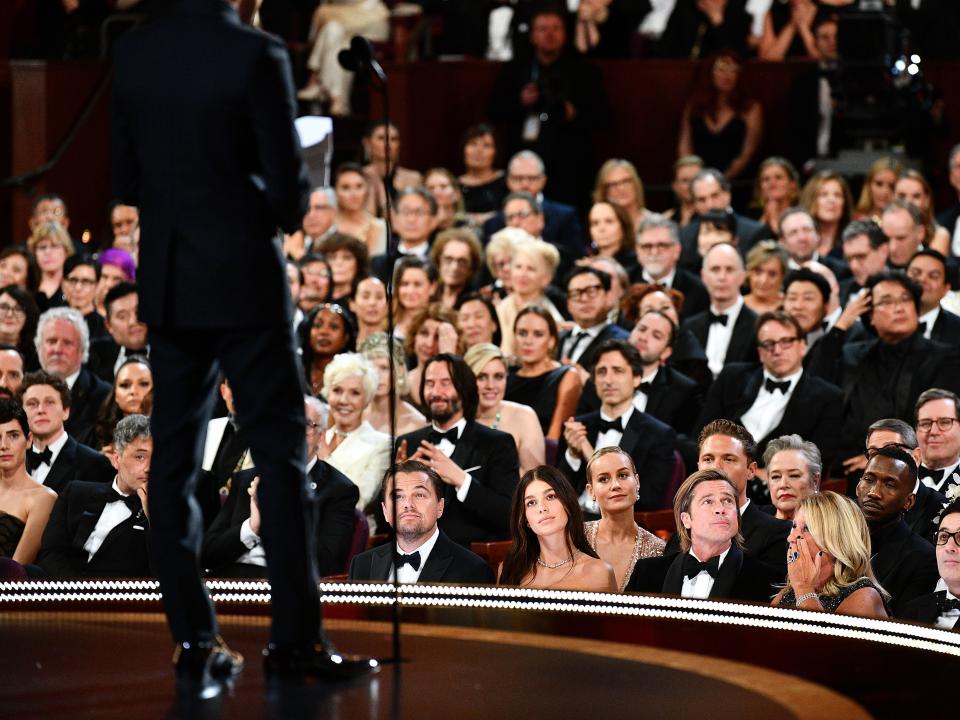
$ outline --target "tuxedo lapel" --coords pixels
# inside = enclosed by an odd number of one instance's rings
[[[743,553],[734,545],[732,545],[724,561],[720,566],[719,571],[709,595],[710,598],[727,598],[732,597],[735,584],[741,570],[743,562]]]
[[[442,582],[445,575],[453,559],[453,556],[443,534],[440,534],[421,571],[418,582]]]
[[[473,456],[473,423],[468,421],[454,448],[451,458],[461,469],[466,470],[477,463],[468,464]]]
[[[147,523],[142,508],[112,528],[97,551],[98,554],[108,548],[119,539],[125,537],[129,537],[131,533],[144,533],[147,529]]]
[[[748,373],[744,378],[743,391],[739,398],[739,402],[736,407],[736,411],[730,416],[739,420],[753,405],[759,393],[762,384],[763,376],[762,368],[755,368]]]
[[[666,398],[670,390],[669,384],[668,373],[669,369],[665,366],[661,366],[653,380],[650,384],[647,394],[647,404],[645,412],[659,418],[658,413]]]
[[[676,557],[669,567],[665,576],[662,592],[670,594],[680,595],[682,591],[684,575],[683,572],[683,564],[687,553],[680,552]]]
[[[76,461],[76,443],[72,438],[68,438],[67,442],[58,455],[44,481],[44,485],[52,489],[59,494],[63,489],[63,482]]]
[[[638,443],[640,438],[638,425],[640,421],[639,419],[641,415],[640,411],[634,409],[629,422],[624,429],[619,445],[619,447],[623,449],[629,453]]]
[[[751,360],[750,346],[754,337],[754,324],[757,316],[744,305],[739,313],[733,329],[725,358],[725,363]]]
[[[371,563],[371,579],[385,581],[389,579],[392,560],[392,542],[389,542],[375,550]]]

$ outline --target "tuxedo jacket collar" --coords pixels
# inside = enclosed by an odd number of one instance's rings
[[[720,567],[709,595],[709,599],[731,597],[737,579],[743,563],[743,553],[736,545],[732,545]],[[664,581],[663,592],[677,595],[681,594],[684,579],[683,562],[688,553],[679,553],[669,567]]]
[[[441,530],[436,542],[421,570],[418,582],[441,582],[453,559],[450,547],[452,542]],[[375,579],[385,581],[389,578],[392,564],[392,549],[395,543],[391,541],[377,548],[371,563],[371,576]]]
[[[67,434],[67,440],[61,449],[53,463],[45,479],[44,484],[59,493],[62,491],[61,482],[72,469],[76,461],[78,442]]]

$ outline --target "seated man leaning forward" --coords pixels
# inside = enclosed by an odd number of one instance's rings
[[[438,520],[444,511],[444,483],[435,470],[416,460],[407,460],[396,465],[386,473],[381,489],[381,495],[384,515],[395,531],[397,552],[399,556],[398,575],[399,582],[439,582],[492,584],[494,579],[491,567],[478,556],[452,541],[438,526]],[[371,549],[354,557],[349,570],[350,580],[393,580],[393,558],[392,545],[388,543]]]

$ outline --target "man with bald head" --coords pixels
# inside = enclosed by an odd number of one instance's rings
[[[701,278],[710,298],[710,306],[706,311],[693,315],[684,322],[683,329],[691,331],[705,350],[711,372],[716,377],[728,362],[756,362],[757,354],[754,327],[758,315],[745,305],[740,290],[746,278],[743,261],[736,248],[726,242],[711,247],[704,256]]]

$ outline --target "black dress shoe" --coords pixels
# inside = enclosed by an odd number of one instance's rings
[[[230,649],[219,635],[214,642],[186,643],[177,646],[173,658],[178,686],[191,693],[197,692],[203,698],[213,697],[219,693],[223,684],[231,680],[242,671],[244,664],[243,657]]]
[[[378,661],[372,658],[342,655],[331,646],[318,643],[304,648],[288,649],[279,648],[272,644],[268,645],[263,652],[264,658],[264,672],[266,676],[276,678],[303,679],[314,679],[334,681],[344,681],[378,673],[380,666]]]

